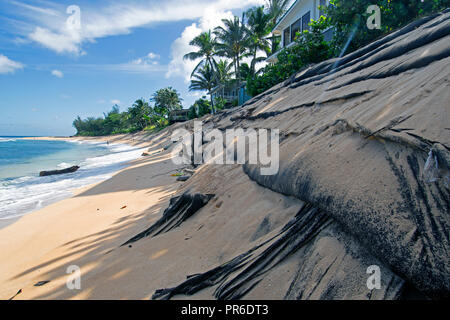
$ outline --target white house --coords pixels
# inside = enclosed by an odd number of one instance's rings
[[[266,59],[267,62],[272,63],[277,61],[277,56],[280,50],[291,45],[294,43],[294,39],[297,32],[301,32],[310,29],[309,22],[312,20],[317,20],[320,16],[325,14],[319,9],[319,6],[326,6],[329,4],[329,0],[296,0],[280,19],[272,31],[272,33],[278,36],[281,36],[281,45],[279,50]],[[324,32],[325,40],[330,40],[332,36],[332,28]]]

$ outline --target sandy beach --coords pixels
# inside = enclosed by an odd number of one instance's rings
[[[70,138],[85,140],[107,140],[113,143],[124,143],[141,147],[148,146],[152,152],[159,152],[132,162],[129,166],[115,174],[111,179],[76,190],[74,196],[17,219],[4,221],[0,233],[0,299],[9,299],[20,290],[23,291],[14,299],[55,298],[64,298],[60,290],[65,287],[67,277],[66,268],[71,265],[78,265],[84,273],[99,272],[98,265],[110,250],[117,249],[122,243],[140,230],[139,224],[143,223],[147,224],[159,217],[160,209],[166,206],[171,194],[175,192],[180,183],[169,174],[176,172],[176,167],[170,160],[170,153],[161,153],[161,146],[157,143],[151,146],[146,141],[143,134],[102,138]],[[81,299],[90,297],[89,290],[82,290],[82,294],[73,297]],[[40,281],[51,281],[40,288],[33,285]],[[113,290],[103,297],[115,298]],[[34,139],[68,139],[43,137]],[[128,298],[137,298],[142,296],[136,295]],[[122,275],[128,272],[124,267]],[[121,274],[115,274],[114,277],[121,277]],[[102,268],[109,267],[105,263]]]
[[[449,80],[450,70],[450,13],[449,9],[427,17],[423,17],[351,53],[306,66],[296,74],[238,106],[188,119],[162,119],[152,127],[132,127],[122,131],[104,131],[100,125],[131,118],[132,112],[119,113],[118,108],[103,118],[75,119],[78,135],[93,135],[117,132],[142,132],[102,137],[38,137],[29,139],[63,139],[99,141],[134,146],[132,157],[125,158],[99,179],[73,185],[73,196],[0,225],[0,299],[32,300],[173,299],[196,300],[447,300],[450,296],[449,232],[450,176]],[[80,161],[80,169],[53,189],[63,189],[90,165]],[[54,195],[37,183],[37,187],[24,195],[25,200],[42,191],[45,196]],[[184,153],[185,164],[178,164],[171,158]],[[179,149],[172,139],[174,132],[184,145]],[[16,155],[27,148],[16,148],[3,154]],[[19,193],[12,189],[9,199],[13,202]],[[146,111],[142,100],[133,107]],[[62,164],[72,162],[76,150]],[[267,174],[268,165],[277,169]],[[170,87],[160,92],[174,93]]]

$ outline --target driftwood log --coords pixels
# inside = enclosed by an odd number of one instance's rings
[[[63,169],[61,170],[43,171],[40,172],[39,176],[43,177],[44,176],[56,175],[70,173],[75,172],[81,167],[77,166],[71,166],[73,167]]]

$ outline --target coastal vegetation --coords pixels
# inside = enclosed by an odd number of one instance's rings
[[[222,20],[222,25],[202,33],[192,39],[190,45],[196,49],[186,54],[184,59],[198,62],[192,72],[189,90],[205,92],[210,98],[203,97],[197,100],[189,109],[188,118],[193,119],[232,106],[238,106],[237,94],[232,101],[219,93],[213,94],[217,88],[234,88],[235,92],[245,87],[249,96],[256,96],[277,84],[288,79],[296,73],[310,65],[354,51],[424,15],[440,11],[450,6],[450,0],[419,1],[409,0],[392,1],[388,0],[377,1],[382,17],[380,29],[368,29],[366,23],[370,15],[366,9],[373,4],[371,0],[356,0],[351,2],[343,0],[331,0],[328,6],[319,6],[324,15],[309,23],[309,29],[295,35],[293,44],[280,50],[281,36],[272,33],[273,28],[288,9],[289,0],[268,0],[266,5],[250,8],[240,16]],[[168,125],[170,112],[182,108],[180,95],[175,89],[169,87],[157,91],[147,103],[143,98],[139,99],[126,111],[120,112],[117,106],[100,118],[91,117],[82,120],[79,116],[73,123],[78,135],[87,135],[92,136],[134,132],[142,130],[158,130]],[[333,38],[325,42],[324,31],[333,28]],[[265,60],[278,51],[276,62],[267,64]]]
[[[354,51],[424,15],[440,11],[450,6],[450,0],[419,1],[409,0],[394,1],[386,0],[377,1],[365,0],[348,1],[342,0],[331,0],[329,5],[319,7],[324,14],[317,21],[312,20],[309,25],[310,29],[296,34],[293,45],[282,49],[277,56],[277,62],[267,64],[258,70],[257,65],[279,50],[281,37],[271,33],[272,29],[287,10],[290,1],[276,0],[269,0],[265,6],[254,7],[248,10],[240,17],[222,20],[223,26],[218,26],[214,30],[203,33],[193,39],[191,44],[198,47],[198,51],[187,54],[184,58],[193,59],[202,59],[198,66],[193,70],[192,79],[194,83],[198,75],[204,71],[199,69],[199,65],[209,65],[209,73],[215,73],[217,64],[215,57],[223,57],[232,64],[234,70],[232,79],[221,80],[216,77],[212,87],[233,84],[239,89],[245,81],[247,91],[252,97],[287,79],[302,69],[310,65]],[[382,18],[380,29],[372,29],[367,28],[366,22],[371,14],[367,12],[367,8],[374,4],[378,5]],[[325,41],[323,32],[330,28],[334,29],[333,38],[329,41]],[[211,97],[211,108],[214,113],[214,101]],[[348,41],[348,46],[344,52],[343,48]]]
[[[158,130],[168,125],[169,121],[169,115],[171,111],[182,109],[181,98],[177,90],[171,87],[167,87],[159,90],[154,93],[148,102],[143,98],[136,100],[132,106],[126,111],[120,112],[119,106],[114,105],[110,111],[103,114],[103,117],[89,117],[82,120],[79,115],[73,122],[73,125],[77,131],[77,136],[99,136],[124,133],[130,133],[144,130]],[[149,105],[153,101],[153,106]]]
[[[277,57],[279,61],[267,65],[258,73],[247,77],[247,89],[250,95],[254,96],[263,92],[275,85],[287,79],[304,68],[310,65],[354,51],[383,36],[413,21],[421,16],[440,11],[450,6],[450,0],[423,1],[405,0],[396,1],[384,0],[374,2],[370,0],[357,0],[353,1],[337,0],[331,0],[329,6],[320,8],[325,14],[316,21],[311,21],[310,30],[306,30],[296,36],[295,44],[281,50]],[[380,29],[372,29],[367,28],[366,22],[371,14],[367,12],[367,8],[374,4],[379,6],[382,18]],[[334,33],[331,41],[324,41],[323,31],[333,27]],[[343,50],[348,40],[349,44],[345,51]],[[269,51],[267,57],[275,51]]]

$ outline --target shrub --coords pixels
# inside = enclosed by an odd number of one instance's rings
[[[287,79],[311,63],[317,63],[339,55],[343,49],[350,35],[354,32],[353,37],[345,53],[349,53],[362,47],[380,37],[401,27],[422,16],[440,11],[450,6],[450,0],[430,0],[426,1],[414,0],[375,0],[331,0],[329,6],[325,8],[326,18],[321,16],[319,20],[310,22],[311,32],[306,31],[297,37],[296,44],[282,50],[278,55],[278,62],[264,67],[262,75],[247,78],[247,91],[254,96],[263,92],[275,85]],[[367,26],[367,21],[371,13],[367,13],[367,8],[371,5],[378,5],[381,13],[381,29],[370,30]],[[330,43],[325,42],[322,33],[327,28],[331,26],[334,30],[334,36]]]
[[[394,1],[390,0],[355,0],[351,1],[343,0],[331,0],[329,5],[326,9],[326,14],[335,30],[335,34],[332,43],[333,50],[335,55],[339,54],[353,29],[356,29],[354,36],[346,52],[351,52],[366,45],[385,34],[401,27],[407,24],[421,16],[427,15],[433,12],[437,12],[450,6],[450,0],[429,0],[425,1],[415,0],[398,0]],[[369,5],[379,5],[381,16],[381,29],[368,29],[366,24],[367,20],[371,14],[366,12]]]
[[[324,40],[323,31],[329,27],[329,19],[322,16],[318,20],[310,22],[311,30],[297,35],[295,44],[282,50],[277,56],[278,61],[265,67],[262,74],[247,78],[247,89],[250,95],[254,96],[287,79],[292,75],[304,67],[312,63],[316,63],[327,59],[331,57],[331,52],[329,43]]]

